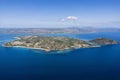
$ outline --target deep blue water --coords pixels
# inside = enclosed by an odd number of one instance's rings
[[[0,80],[120,80],[120,45],[108,45],[110,46],[105,46],[98,48],[94,48],[78,49],[70,51],[63,52],[61,52],[65,54],[49,54],[46,52],[39,50],[34,50],[22,48],[7,48],[0,46]],[[110,38],[115,40],[120,41],[120,32],[111,32],[107,33],[101,33],[81,34],[57,34],[60,36],[66,36],[89,40],[92,39],[99,37],[103,37]],[[22,35],[14,34],[0,34],[0,44],[4,44],[3,43],[14,39],[13,37],[17,36],[21,36]]]

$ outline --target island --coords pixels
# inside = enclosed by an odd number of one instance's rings
[[[119,44],[120,42],[106,38],[97,38],[93,40],[90,40],[91,43],[95,43],[99,45],[108,45],[115,44]]]
[[[57,50],[63,50],[67,49],[82,48],[93,47],[94,45],[86,41],[72,38],[65,37],[51,36],[25,36],[21,37],[17,37],[17,40],[16,40],[9,42],[5,43],[4,46],[7,47],[23,47],[37,49],[41,49],[46,51]]]
[[[68,37],[52,36],[23,36],[21,37],[17,37],[17,39],[13,41],[5,43],[3,46],[8,47],[22,47],[27,48],[38,49],[47,51],[58,50],[56,51],[60,50],[73,49],[80,48],[84,48],[97,47],[101,45],[102,44],[106,44],[104,45],[109,44],[118,44],[118,42],[116,41],[103,38],[100,38],[89,41],[86,41],[78,39]]]

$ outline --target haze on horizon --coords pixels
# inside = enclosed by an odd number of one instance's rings
[[[65,27],[74,27],[72,26],[79,27],[89,26],[92,27],[116,27],[120,28],[120,0],[0,0],[0,28],[9,28],[14,27],[12,28],[20,27],[18,28],[36,27],[58,27],[58,28]]]

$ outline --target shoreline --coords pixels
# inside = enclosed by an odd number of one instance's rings
[[[77,49],[81,49],[83,48],[76,47],[72,48],[68,48],[57,50],[53,50],[41,48],[34,48],[30,47],[18,46],[9,46],[1,45],[4,47],[8,47],[8,48],[12,47],[15,48],[13,47],[20,48],[33,49],[46,51],[47,52],[54,51],[58,51],[71,50]],[[93,46],[89,47],[83,47],[86,48],[93,48],[102,47],[100,46]]]
[[[25,36],[21,37],[15,37],[16,39],[15,41],[9,42],[1,45],[4,47],[15,47],[22,48],[33,49],[42,50],[47,52],[54,51],[58,51],[71,50],[85,48],[91,48],[102,47],[100,46],[105,45],[118,44],[118,42],[110,39],[104,38],[97,38],[90,41],[82,40],[73,38],[65,37],[60,37],[62,36],[58,37],[48,37],[44,36],[46,37],[41,36],[43,37],[39,36]],[[49,45],[52,44],[54,45]]]
[[[4,47],[9,47],[7,48],[11,47],[22,48],[31,49],[35,49],[39,50],[37,49],[47,51],[52,51],[47,49],[41,48],[34,48],[30,47],[18,46],[9,46],[1,45]]]

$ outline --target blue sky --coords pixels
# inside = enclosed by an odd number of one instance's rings
[[[72,26],[81,27],[89,26],[94,27],[120,27],[120,0],[0,0],[0,27],[39,27],[74,27]]]

